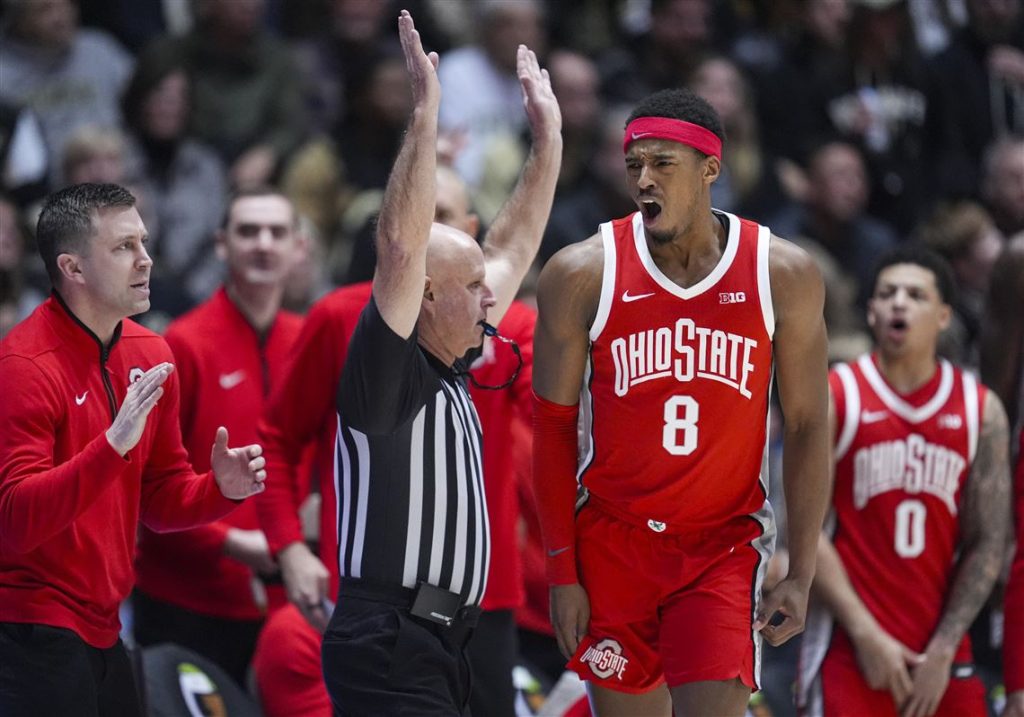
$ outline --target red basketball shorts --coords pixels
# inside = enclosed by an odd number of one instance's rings
[[[690,534],[673,534],[662,524],[644,525],[643,521],[626,520],[594,505],[593,497],[577,517],[577,556],[580,579],[590,599],[591,615],[589,629],[568,666],[585,680],[619,692],[644,693],[665,682],[671,687],[694,681],[739,679],[754,690],[758,687],[760,664],[760,636],[752,631],[758,590],[770,553],[771,534],[765,534],[760,523],[745,517],[719,530]]]
[[[899,713],[891,693],[885,690],[872,690],[866,682],[857,663],[854,648],[845,635],[836,634],[821,667],[823,712],[826,717],[861,717],[866,714],[875,717],[898,717]],[[984,686],[979,678],[973,674],[968,677],[952,677],[934,717],[987,717]]]

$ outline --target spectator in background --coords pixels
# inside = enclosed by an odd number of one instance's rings
[[[978,343],[990,276],[998,256],[1004,246],[1004,238],[984,208],[973,202],[964,201],[941,205],[916,229],[916,239],[940,255],[950,264],[956,284],[955,300],[951,302],[952,313],[950,324],[940,335],[938,343],[938,354],[960,365],[973,368],[978,366]]]
[[[122,108],[129,133],[126,152],[126,173],[130,180],[146,197],[146,219],[151,233],[149,250],[157,262],[153,275],[153,309],[170,317],[177,316],[209,296],[223,276],[223,268],[214,255],[214,236],[223,218],[227,181],[224,165],[213,149],[191,136],[188,127],[192,111],[190,95],[191,82],[182,58],[163,53],[147,52],[141,56],[122,98]]]
[[[121,130],[88,125],[79,128],[70,135],[64,149],[61,164],[61,174],[68,185],[90,182],[125,184],[125,139]]]
[[[869,215],[866,211],[870,189],[869,178],[862,155],[854,145],[835,140],[826,140],[811,151],[807,163],[806,197],[802,203],[785,208],[770,224],[774,232],[789,237],[809,239],[824,248],[837,263],[841,270],[855,282],[858,307],[866,306],[874,262],[881,252],[897,243],[897,235],[889,225]]]
[[[712,201],[715,208],[740,214],[756,221],[764,220],[779,210],[786,200],[778,180],[775,160],[762,149],[751,87],[739,67],[725,56],[710,55],[698,64],[687,85],[692,91],[705,98],[718,113],[728,140],[723,152],[723,171],[712,187]]]
[[[923,57],[917,47],[906,0],[855,0],[843,72],[825,99],[831,130],[858,147],[864,156],[870,179],[869,209],[872,214],[884,219],[905,235],[915,226],[926,207],[925,125],[927,114],[927,75]]]
[[[1012,427],[1019,431],[1024,424],[1024,313],[1021,309],[1021,298],[1024,294],[1024,232],[1009,239],[992,272],[982,334],[981,355],[981,377],[1003,400]]]
[[[828,116],[825,108],[828,95],[841,81],[850,16],[850,0],[800,0],[797,26],[793,35],[784,39],[778,63],[747,65],[748,70],[756,80],[753,84],[757,91],[756,103],[763,140],[769,152],[798,162],[807,152],[807,139],[822,136],[828,129]]]
[[[621,45],[610,48],[598,61],[601,77],[602,96],[612,103],[632,104],[655,90],[681,87],[713,44],[714,36],[712,3],[708,0],[651,0],[649,22],[646,32]]]
[[[546,47],[543,19],[543,6],[539,0],[481,0],[477,7],[481,44],[462,47],[445,54],[440,63],[438,72],[443,92],[439,118],[441,132],[461,131],[465,133],[465,145],[455,160],[455,168],[471,187],[476,187],[482,179],[485,153],[489,144],[502,135],[517,135],[527,128],[527,119],[522,107],[521,89],[516,76],[516,47],[521,44],[529,46],[543,59]],[[485,215],[485,223],[492,218]]]
[[[983,157],[983,170],[981,184],[981,197],[997,226],[1005,236],[1011,236],[1024,231],[1024,133],[1018,135],[1006,136],[1001,138],[988,147]],[[1022,94],[1024,94],[1024,84],[1022,84]]]
[[[636,209],[623,179],[622,133],[629,113],[629,107],[613,107],[604,112],[581,185],[575,191],[559,196],[555,201],[536,263],[542,265],[561,248],[592,234],[608,216],[625,216]]]
[[[25,240],[16,206],[6,196],[0,195],[0,338],[6,335],[13,326],[25,318],[46,298],[44,293],[29,283]]]
[[[231,183],[238,186],[260,185],[273,179],[283,160],[300,144],[305,132],[301,92],[302,81],[285,46],[262,27],[266,0],[199,0],[195,29],[181,37],[165,37],[156,41],[151,51],[158,54],[167,53],[186,68],[191,80],[192,104],[191,133],[217,150],[228,167]]]
[[[976,196],[983,172],[981,161],[986,148],[1002,136],[1011,133],[1024,134],[1024,4],[1019,0],[966,0],[969,21],[967,27],[957,35],[951,45],[931,61],[931,95],[929,103],[932,127],[930,141],[935,171],[935,189],[943,195]]]
[[[45,196],[49,170],[49,156],[39,120],[30,109],[0,100],[0,188],[22,207],[32,202]]]
[[[599,93],[599,77],[595,63],[584,55],[566,50],[553,50],[549,56],[548,63],[552,86],[562,111],[564,148],[561,169],[556,196],[560,196],[579,187],[583,181],[588,162],[599,133],[602,109]]]
[[[280,380],[301,326],[300,317],[280,310],[285,279],[305,248],[292,205],[273,189],[243,190],[230,199],[224,225],[217,235],[217,255],[227,266],[227,281],[210,300],[172,323],[166,333],[181,385],[180,417],[183,441],[193,465],[200,471],[208,468],[208,436],[222,424],[238,440],[255,441],[256,425],[267,396]],[[189,648],[217,663],[241,686],[267,609],[266,596],[256,581],[277,571],[264,535],[259,528],[255,504],[249,502],[221,520],[192,530],[164,534],[142,529],[135,565],[137,584],[133,602],[135,638],[144,646],[170,641]]]
[[[79,28],[77,9],[72,0],[8,0],[3,4],[7,14],[5,31],[0,41],[0,66],[4,75],[0,84],[0,100],[30,108],[39,119],[48,148],[50,169],[55,171],[70,135],[83,125],[91,124],[103,127],[117,127],[120,123],[118,100],[132,68],[132,58],[109,35],[97,30]],[[62,186],[60,177],[53,171],[52,181]]]
[[[349,107],[351,82],[357,81],[367,68],[368,61],[389,49],[399,50],[398,45],[389,32],[393,2],[389,0],[370,2],[363,0],[329,0],[329,26],[321,36],[297,44],[294,50],[295,61],[304,80],[305,105],[310,129],[314,134],[329,134],[338,127]]]

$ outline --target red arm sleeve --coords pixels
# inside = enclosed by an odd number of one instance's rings
[[[567,406],[551,402],[534,393],[533,468],[534,495],[546,554],[546,570],[549,583],[553,585],[578,583],[576,570],[574,516],[577,487],[575,476],[577,468],[577,431],[578,405]]]
[[[224,497],[216,483],[212,471],[201,475],[195,474],[189,462],[182,440],[179,415],[180,390],[176,373],[171,373],[165,384],[166,392],[154,410],[159,421],[143,474],[141,496],[141,519],[146,526],[158,533],[191,528],[216,520],[234,509],[239,504]],[[211,448],[214,436],[210,436]]]
[[[71,459],[54,466],[55,436],[65,410],[50,381],[32,361],[11,355],[0,362],[0,381],[4,394],[0,404],[0,543],[14,552],[28,552],[66,528],[106,490],[123,478],[131,459],[122,458],[109,444],[103,430]]]
[[[299,472],[304,448],[315,439],[326,422],[335,420],[335,400],[347,344],[347,324],[322,304],[311,311],[293,348],[293,357],[282,380],[273,392],[266,406],[258,431],[267,464],[266,489],[255,498],[260,525],[267,537],[271,552],[275,554],[288,545],[304,539],[298,512],[304,497]]]
[[[1005,618],[1004,647],[1004,679],[1007,692],[1024,690],[1024,431],[1021,435],[1021,448],[1017,463],[1015,512],[1016,528],[1016,551],[1011,570],[1005,598],[1004,614]]]

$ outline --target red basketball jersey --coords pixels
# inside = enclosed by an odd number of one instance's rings
[[[959,513],[963,489],[977,448],[981,412],[986,390],[973,376],[941,360],[935,377],[911,395],[901,396],[883,378],[872,356],[864,355],[854,364],[838,364],[829,375],[837,419],[833,508],[835,520],[833,542],[856,591],[882,628],[913,650],[923,652],[939,622],[953,577],[960,536]],[[957,661],[972,661],[966,637],[957,654]]]
[[[662,273],[650,255],[640,213],[600,226],[604,247],[604,274],[598,311],[590,333],[590,354],[580,403],[584,426],[578,477],[589,493],[644,521],[656,532],[667,528],[704,530],[764,510],[760,518],[764,532],[771,529],[767,492],[766,440],[774,319],[768,273],[769,229],[729,214],[717,213],[728,227],[726,245],[717,267],[693,287],[681,288]]]

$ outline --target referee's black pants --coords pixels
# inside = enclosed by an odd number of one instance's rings
[[[103,649],[90,646],[71,630],[32,623],[9,623],[0,623],[0,714],[4,717],[51,717],[67,715],[78,717],[141,717],[142,711],[129,656],[120,640],[112,647]]]
[[[348,595],[341,595],[322,643],[324,679],[336,715],[347,717],[386,715],[390,717],[468,717],[471,680],[465,648],[473,628],[467,626],[445,627],[409,614],[408,608],[375,600]]]

